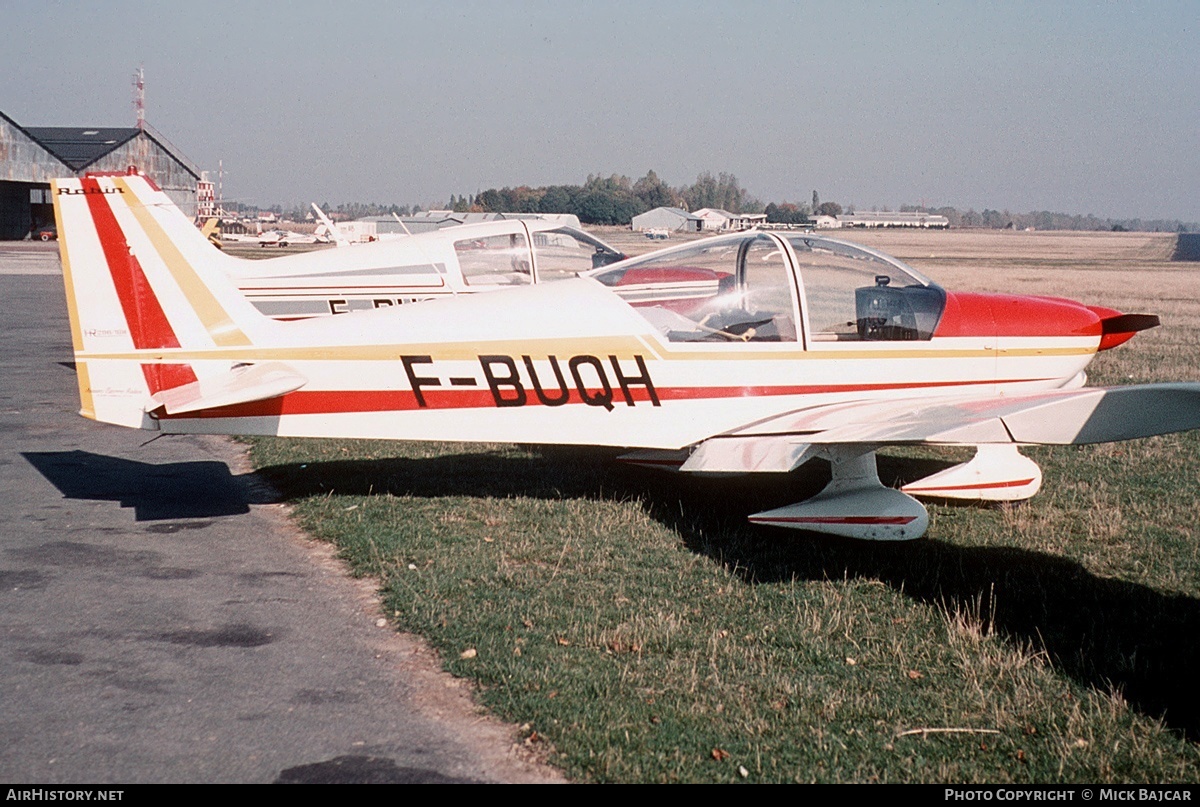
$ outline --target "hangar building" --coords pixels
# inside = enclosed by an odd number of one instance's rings
[[[673,207],[658,207],[633,217],[631,222],[632,230],[637,231],[656,229],[664,229],[669,231],[690,232],[700,232],[703,227],[704,220],[682,209]]]
[[[49,182],[58,177],[83,176],[90,172],[124,172],[133,167],[150,177],[188,216],[196,213],[199,170],[160,134],[150,127],[23,127],[0,111],[0,240],[23,239],[33,228],[47,225],[54,220]]]

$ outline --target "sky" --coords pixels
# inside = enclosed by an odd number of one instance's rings
[[[147,120],[212,177],[223,162],[225,198],[256,204],[369,202],[432,205],[492,187],[583,183],[589,174],[657,175],[675,187],[692,183],[701,172],[731,173],[761,201],[836,201],[862,210],[914,204],[1200,221],[1200,2],[1149,2],[618,2],[223,2],[182,4],[123,0],[92,4],[48,1],[3,4],[0,111],[26,126],[133,126],[131,77],[140,65],[145,71]]]

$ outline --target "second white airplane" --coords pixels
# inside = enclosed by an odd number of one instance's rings
[[[566,278],[624,259],[625,255],[586,232],[550,221],[521,219],[468,224],[363,244],[341,243],[337,250],[321,250],[262,260],[241,259],[223,254],[213,260],[259,311],[275,319],[288,320],[389,307],[435,299],[535,284]],[[330,222],[333,233],[341,235]]]

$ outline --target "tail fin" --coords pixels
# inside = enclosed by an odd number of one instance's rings
[[[348,246],[350,242],[337,226],[336,224],[331,221],[321,208],[313,202],[311,204],[314,211],[320,220],[321,224],[325,227],[329,236],[339,247],[344,246]]]
[[[81,398],[81,414],[94,419],[133,427],[156,428],[156,422],[146,414],[155,407],[154,396],[194,384],[213,375],[228,375],[231,365],[228,349],[223,362],[203,361],[205,350],[251,347],[277,324],[263,318],[225,277],[223,264],[233,259],[216,250],[160,189],[144,177],[131,175],[61,179],[53,182],[52,189]]]

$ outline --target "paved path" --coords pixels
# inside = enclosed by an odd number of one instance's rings
[[[415,640],[380,626],[370,586],[349,579],[324,547],[297,534],[248,473],[234,444],[216,437],[165,437],[93,423],[76,415],[78,402],[56,254],[30,245],[0,245],[0,446],[0,781],[29,783],[351,781],[546,781],[555,777],[517,758],[512,729],[479,717],[461,685],[435,670],[432,655]]]

